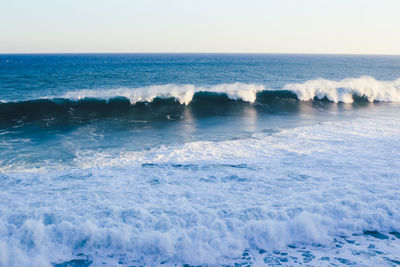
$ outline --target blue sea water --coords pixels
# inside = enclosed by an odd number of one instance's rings
[[[400,261],[400,56],[239,54],[38,54],[34,55],[0,55],[0,266],[199,266],[246,266],[285,265],[336,266],[345,265],[368,266],[396,266]]]

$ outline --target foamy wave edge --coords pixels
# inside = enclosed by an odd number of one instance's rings
[[[400,78],[393,81],[379,81],[372,77],[368,76],[362,76],[358,78],[348,78],[338,81],[323,79],[310,80],[303,83],[294,83],[285,85],[283,89],[292,91],[297,95],[298,99],[304,101],[311,100],[316,97],[320,99],[326,98],[334,102],[352,103],[354,95],[367,98],[371,102],[377,101],[400,102]]]
[[[226,94],[229,99],[236,100],[240,100],[251,103],[255,102],[257,97],[257,93],[264,91],[290,91],[296,94],[298,99],[302,101],[308,101],[316,98],[321,99],[325,98],[336,103],[350,103],[354,102],[354,96],[362,97],[371,102],[377,101],[394,102],[400,102],[400,78],[393,81],[381,81],[369,76],[362,76],[358,78],[347,78],[337,81],[319,78],[320,79],[309,80],[303,83],[290,83],[277,90],[270,89],[266,86],[261,84],[250,84],[238,82],[229,84],[227,83],[210,86],[198,86],[191,84],[180,85],[170,84],[145,86],[145,87],[92,90],[81,90],[68,92],[60,97],[69,99],[78,100],[89,98],[109,99],[117,97],[124,97],[130,100],[131,104],[139,102],[151,102],[156,98],[174,98],[182,104],[188,105],[192,100],[195,93],[200,92],[208,92]],[[44,97],[47,98],[55,98],[53,97]]]
[[[256,94],[261,91],[266,90],[265,86],[258,84],[247,84],[236,82],[238,83],[226,84],[220,84],[209,87],[201,86],[196,86],[191,84],[179,85],[172,84],[156,85],[134,88],[125,88],[102,90],[90,90],[70,91],[61,97],[64,98],[78,100],[86,98],[95,98],[108,99],[116,97],[124,97],[130,100],[131,104],[134,104],[138,102],[151,102],[156,98],[175,98],[182,104],[188,105],[192,100],[195,93],[200,92],[204,92],[225,93],[230,99],[237,100],[241,100],[252,103],[256,101]]]

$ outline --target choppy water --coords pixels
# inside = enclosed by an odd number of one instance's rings
[[[0,266],[100,266],[107,265],[138,266],[177,265],[240,266],[287,265],[335,266],[339,265],[380,266],[400,265],[400,57],[390,56],[258,55],[124,54],[118,55],[0,55]]]

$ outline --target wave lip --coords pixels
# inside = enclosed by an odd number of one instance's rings
[[[256,93],[265,90],[264,85],[252,84],[248,84],[237,82],[238,83],[227,84],[227,83],[215,85],[210,87],[196,86],[191,84],[179,85],[170,84],[149,86],[136,88],[124,88],[104,90],[82,90],[69,92],[61,97],[74,100],[79,100],[87,98],[91,98],[110,99],[116,97],[124,97],[130,100],[131,104],[135,104],[139,102],[151,102],[156,98],[175,98],[182,104],[188,105],[192,100],[195,93],[201,92],[222,93],[227,95],[230,99],[235,100],[241,99],[241,100],[252,103],[256,100]]]
[[[322,79],[309,80],[303,83],[293,83],[285,85],[283,89],[293,91],[301,101],[307,101],[316,98],[321,99],[326,98],[331,101],[335,102],[352,103],[354,102],[354,95],[365,98],[371,102],[377,101],[396,102],[400,102],[400,78],[393,81],[379,81],[372,77],[368,76],[362,76],[358,78],[347,78],[337,81]]]
[[[126,97],[132,105],[141,102],[151,102],[156,98],[174,98],[182,104],[188,105],[192,101],[195,94],[201,92],[217,93],[224,94],[231,100],[241,100],[246,102],[253,103],[257,100],[257,93],[268,91],[274,92],[285,91],[290,91],[296,94],[297,98],[302,101],[306,101],[326,98],[333,102],[354,103],[354,96],[365,98],[371,102],[377,101],[396,102],[400,102],[400,78],[393,81],[380,81],[370,76],[362,76],[358,78],[346,78],[338,81],[319,78],[321,79],[308,80],[303,83],[290,83],[277,90],[272,90],[261,84],[250,84],[238,82],[229,84],[225,83],[208,87],[204,86],[196,86],[192,84],[178,85],[171,84],[157,85],[135,88],[124,88],[104,90],[87,90],[71,91],[60,97],[73,100],[79,100],[87,98],[109,99],[117,97]]]

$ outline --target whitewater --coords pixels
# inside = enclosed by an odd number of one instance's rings
[[[192,84],[180,85],[169,84],[135,88],[127,88],[92,90],[81,90],[68,92],[59,97],[51,96],[42,97],[46,99],[62,98],[75,100],[79,100],[87,98],[110,99],[117,97],[123,97],[128,99],[132,105],[138,102],[151,102],[156,98],[173,98],[177,100],[182,104],[188,105],[192,100],[195,93],[202,92],[206,92],[224,94],[229,98],[233,100],[240,100],[252,103],[256,102],[257,93],[268,90],[268,86],[257,84],[246,84],[238,82],[230,84],[220,84],[208,87],[202,86],[196,86]],[[315,98],[321,99],[325,98],[336,103],[340,102],[345,103],[354,103],[353,95],[364,98],[371,102],[378,101],[400,102],[400,78],[393,81],[379,81],[372,77],[368,76],[362,76],[358,78],[348,78],[338,81],[322,79],[309,80],[303,83],[299,83],[287,84],[277,92],[286,90],[294,93],[299,100],[306,101],[312,100]],[[269,91],[275,91],[270,88]]]
[[[51,55],[0,55],[0,266],[256,266],[398,266],[400,261],[400,56],[196,54],[66,54]]]
[[[99,266],[104,262],[111,265],[122,264],[131,265],[140,264],[173,266],[174,264],[209,265],[230,264],[243,261],[248,263],[281,262],[291,265],[306,263],[314,265],[344,261],[367,266],[398,262],[400,245],[399,232],[400,196],[398,190],[400,183],[399,141],[400,137],[399,118],[393,117],[375,120],[365,118],[342,122],[330,122],[271,133],[261,133],[249,139],[218,142],[194,142],[176,146],[165,146],[148,151],[124,153],[117,158],[99,154],[92,158],[77,158],[82,167],[65,171],[13,173],[2,173],[1,201],[2,221],[0,230],[1,266],[16,266],[27,265],[44,266],[76,259]]]

